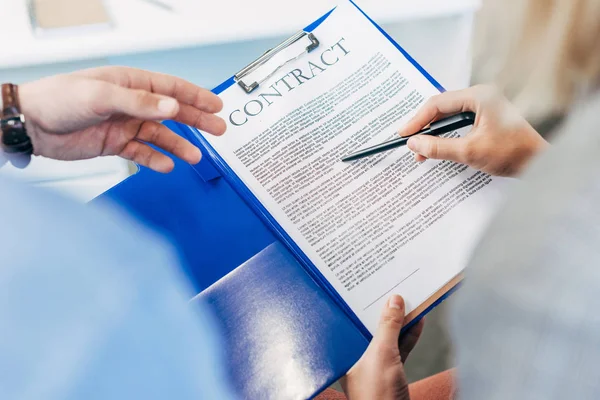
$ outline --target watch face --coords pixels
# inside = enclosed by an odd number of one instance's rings
[[[14,165],[22,168],[28,164],[33,153],[33,146],[30,138],[27,133],[24,117],[20,111],[18,97],[18,86],[11,84],[1,84],[0,128],[2,149],[6,155]]]
[[[5,147],[19,146],[21,143],[29,141],[29,138],[25,130],[25,125],[22,120],[18,117],[13,117],[2,121],[2,142]]]
[[[23,117],[21,116],[9,117],[11,118],[2,119],[1,125],[2,129],[2,147],[6,153],[13,153],[32,154],[33,149],[30,138],[27,134]]]

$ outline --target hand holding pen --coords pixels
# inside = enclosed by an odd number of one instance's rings
[[[520,114],[516,107],[492,87],[480,85],[467,89],[442,93],[429,99],[412,119],[399,130],[400,137],[407,138],[406,145],[415,153],[416,161],[420,162],[429,159],[443,159],[465,164],[492,175],[505,176],[514,176],[520,173],[532,157],[549,145]],[[456,114],[465,112],[476,113],[471,132],[460,138],[446,138],[434,136],[430,134],[414,134],[429,126],[435,128],[435,122]]]
[[[343,158],[342,161],[347,162],[359,159],[407,145],[410,138],[414,136],[421,135],[439,136],[473,124],[475,120],[475,114],[471,112],[466,112],[454,115],[430,123],[429,126],[414,133],[379,144],[359,151]]]

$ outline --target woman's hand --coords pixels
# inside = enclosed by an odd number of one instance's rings
[[[423,161],[429,158],[449,160],[465,164],[493,175],[506,176],[513,176],[521,172],[532,157],[548,144],[519,113],[515,107],[492,87],[480,85],[460,91],[448,92],[432,97],[398,133],[402,136],[407,136],[422,129],[435,120],[460,112],[471,111],[476,113],[476,120],[472,131],[463,138],[444,138],[425,135],[420,135],[410,138],[407,145],[416,155],[416,161]]]
[[[408,385],[404,371],[403,364],[417,342],[424,325],[423,319],[400,338],[400,332],[404,324],[405,312],[405,305],[402,297],[395,295],[389,299],[380,319],[378,329],[368,348],[361,358],[350,370],[342,381],[342,385],[349,400],[409,400]]]
[[[32,140],[35,154],[62,160],[75,160],[111,155],[117,155],[160,172],[169,172],[175,167],[172,159],[152,148],[150,144],[168,152],[192,164],[199,163],[201,156],[199,149],[158,122],[162,120],[173,119],[216,135],[222,135],[226,128],[225,122],[213,114],[222,110],[222,101],[212,93],[188,82],[171,76],[123,67],[106,67],[47,78],[19,86],[21,109],[27,120],[27,128]]]

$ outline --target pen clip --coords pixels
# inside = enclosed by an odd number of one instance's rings
[[[300,31],[277,46],[268,50],[259,58],[234,75],[234,79],[243,90],[248,94],[255,90],[259,85],[267,80],[281,68],[285,65],[303,55],[312,51],[318,47],[320,43],[314,34],[304,31]],[[309,39],[310,42],[301,53],[278,65],[275,69],[262,79],[253,82],[248,84],[243,81],[243,79],[265,64],[279,53],[305,37]]]

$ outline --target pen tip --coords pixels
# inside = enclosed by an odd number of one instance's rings
[[[348,162],[357,160],[362,158],[363,157],[361,153],[359,152],[357,153],[353,153],[345,156],[340,160],[343,162]]]

